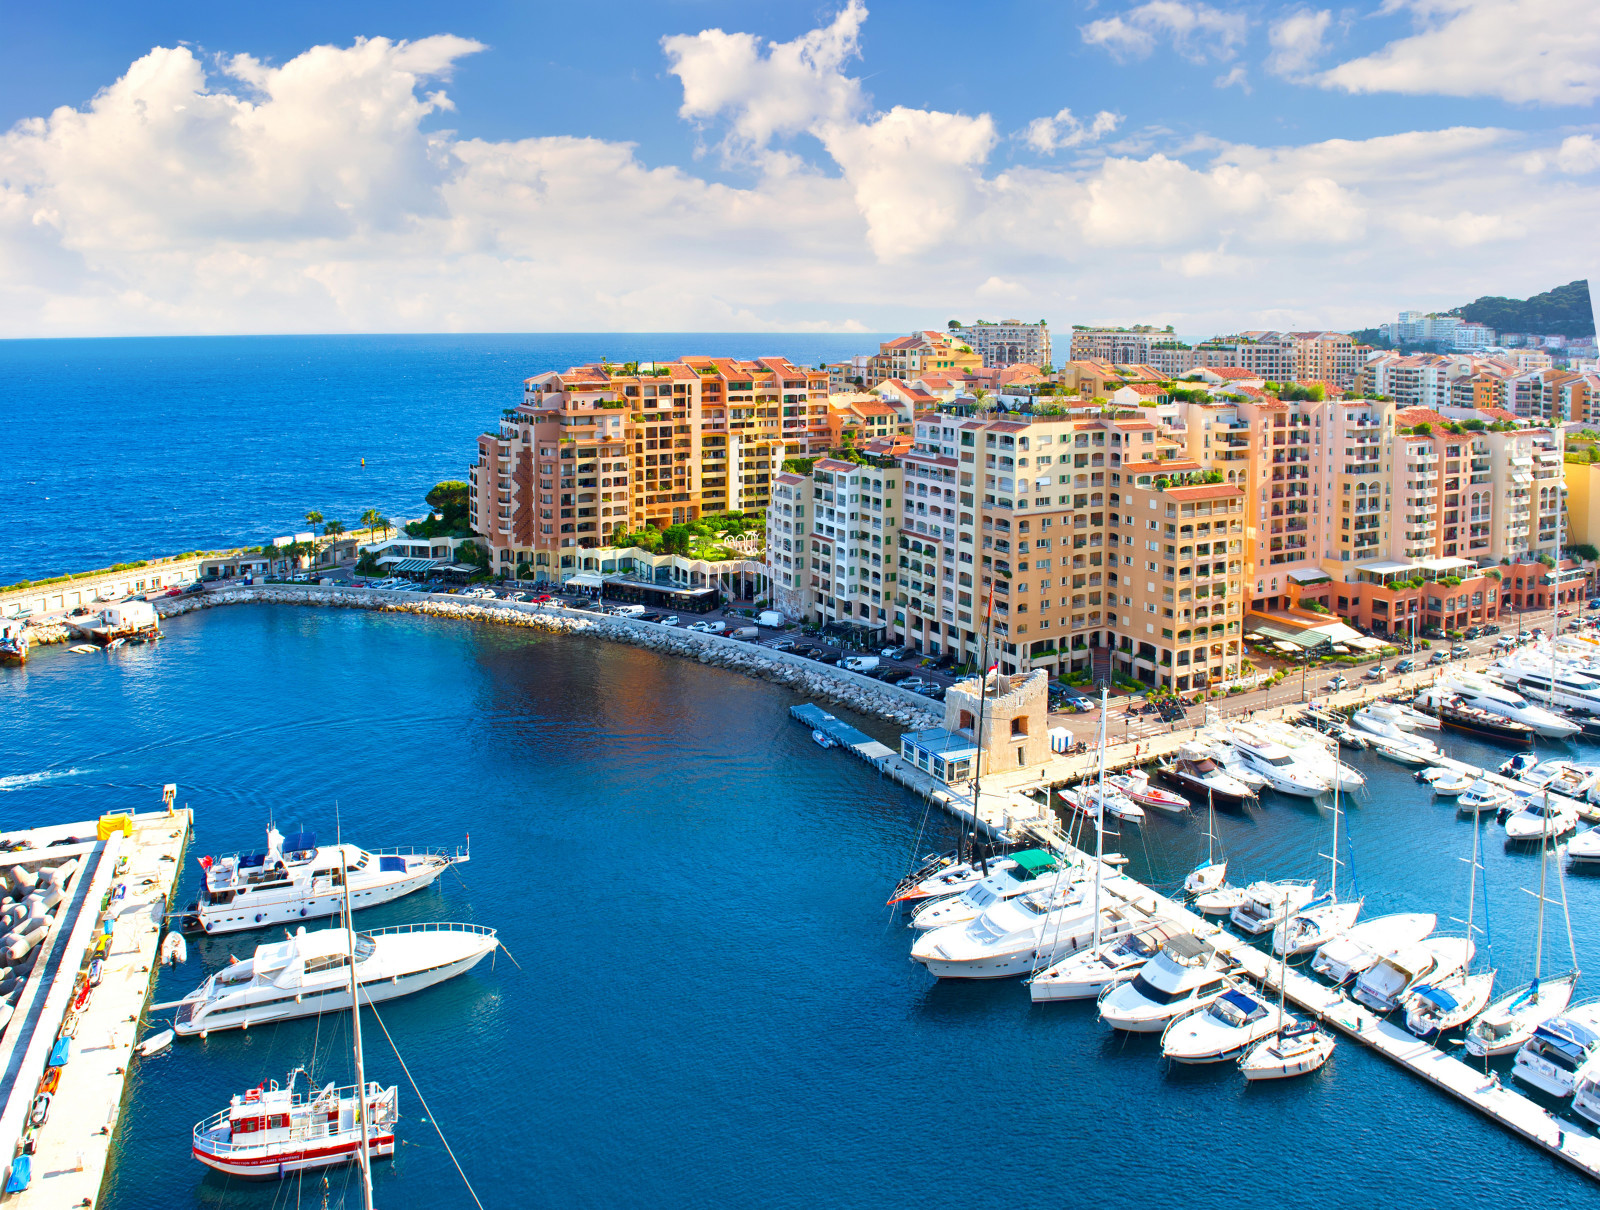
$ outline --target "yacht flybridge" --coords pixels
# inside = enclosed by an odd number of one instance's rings
[[[265,853],[199,859],[204,875],[199,899],[189,907],[184,923],[185,930],[221,934],[335,915],[343,909],[344,882],[348,880],[352,906],[360,908],[379,905],[429,886],[450,866],[470,860],[470,850],[462,847],[454,851],[397,849],[369,852],[349,843],[318,847],[315,832],[297,832],[286,836],[269,826]]]
[[[351,938],[347,929],[337,927],[308,933],[303,927],[285,941],[259,945],[251,958],[230,963],[178,1002],[157,1007],[178,1009],[172,1029],[179,1035],[193,1035],[308,1016],[351,1008],[350,951],[364,1002],[374,1003],[407,995],[466,972],[499,946],[494,929],[468,924],[432,923],[398,926],[361,932]]]

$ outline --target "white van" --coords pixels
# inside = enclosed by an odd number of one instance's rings
[[[841,667],[854,672],[866,672],[876,669],[880,664],[879,656],[851,656],[841,661]]]
[[[614,613],[619,616],[637,617],[642,615],[647,612],[645,606],[638,604],[630,604],[614,607]]]
[[[777,611],[767,610],[759,613],[756,618],[757,625],[771,629],[776,628],[782,628],[787,624],[787,620],[783,614]]]

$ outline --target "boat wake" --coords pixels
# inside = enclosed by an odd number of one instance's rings
[[[42,771],[34,773],[0,776],[0,792],[8,792],[34,785],[77,775],[82,771],[75,768]]]

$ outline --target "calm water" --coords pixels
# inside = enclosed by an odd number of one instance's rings
[[[305,528],[304,515],[314,509],[351,527],[369,507],[395,517],[420,515],[427,490],[443,478],[464,479],[478,433],[497,423],[501,409],[519,402],[524,377],[608,357],[619,362],[705,353],[745,357],[781,355],[811,366],[877,348],[874,334],[618,334],[154,338],[0,341],[0,425],[7,435],[0,482],[0,584],[179,551],[259,543]]]
[[[512,957],[384,1009],[385,1021],[486,1205],[861,1208],[912,1204],[960,1208],[1346,1205],[1544,1207],[1592,1202],[1593,1186],[1408,1076],[1346,1042],[1318,1077],[1274,1087],[1247,1087],[1231,1068],[1164,1070],[1152,1040],[1123,1040],[1095,1023],[1091,1005],[1032,1007],[1021,983],[937,985],[907,959],[909,936],[882,907],[923,823],[922,805],[851,758],[818,749],[784,711],[795,698],[774,686],[636,650],[462,623],[261,605],[174,619],[159,646],[87,658],[47,649],[23,671],[0,669],[0,826],[154,806],[162,783],[175,780],[198,819],[182,894],[193,896],[195,856],[257,846],[267,817],[332,834],[336,803],[348,837],[368,846],[457,843],[471,830],[473,861],[442,887],[362,915],[363,924],[465,919],[497,927]],[[187,1156],[188,1128],[236,1092],[314,1060],[320,1076],[348,1078],[344,1019],[187,1040],[135,1070],[107,1205],[114,1210],[319,1205],[319,1187],[250,1186],[208,1175]],[[1462,915],[1470,829],[1392,765],[1367,759],[1373,789],[1350,813],[1347,852],[1371,913],[1415,908]],[[377,1170],[379,1206],[470,1205],[380,1033],[368,1026],[369,1072],[401,1087],[401,1153]],[[1319,875],[1329,813],[1276,798],[1259,810],[1220,819],[1237,875]],[[1526,976],[1537,859],[1490,841],[1486,853],[1496,965],[1510,977]],[[1158,819],[1120,841],[1136,875],[1169,885],[1204,851],[1199,824]],[[175,999],[255,939],[249,933],[196,946],[186,967],[162,973],[155,999]],[[1599,882],[1569,881],[1582,964],[1600,972]],[[1551,968],[1566,967],[1559,922],[1550,931]],[[333,1178],[332,1204],[357,1204],[341,1173]]]

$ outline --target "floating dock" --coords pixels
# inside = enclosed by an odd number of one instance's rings
[[[155,978],[157,951],[192,823],[190,811],[173,807],[174,787],[167,787],[167,809],[9,834],[29,847],[0,856],[0,867],[77,857],[81,863],[0,1042],[0,1144],[4,1145],[5,1188],[19,1181],[19,1160],[26,1155],[29,1178],[26,1189],[4,1194],[4,1206],[56,1210],[97,1205],[117,1127],[140,1020]],[[49,1071],[57,1082],[43,1125],[31,1125],[37,1094]],[[99,983],[76,1005],[88,982],[84,976],[95,954],[103,954]],[[54,1066],[64,1028],[71,1033],[66,1062]]]
[[[1519,1092],[1350,1000],[1346,995],[1290,967],[1285,984],[1286,998],[1300,1009],[1387,1058],[1590,1177],[1600,1181],[1600,1138],[1562,1121]],[[958,818],[977,822],[988,834],[1015,843],[1040,843],[1054,848],[1085,868],[1091,868],[1094,858],[1068,841],[1056,817],[1024,790],[1043,790],[1064,762],[1052,760],[1042,775],[1038,769],[985,777],[985,783],[997,782],[996,790],[984,787],[977,812],[965,787],[946,786],[893,754],[873,762],[880,770]],[[1272,956],[1178,902],[1120,873],[1103,884],[1102,892],[1154,918],[1168,919],[1197,933],[1238,964],[1238,971],[1274,993],[1278,989],[1280,965]],[[799,720],[822,731],[813,719],[832,719],[815,706],[795,706],[790,711]],[[1491,772],[1494,781],[1529,789]],[[1444,765],[1466,769],[1464,763],[1445,759]],[[847,732],[866,738],[846,724],[837,724]]]

